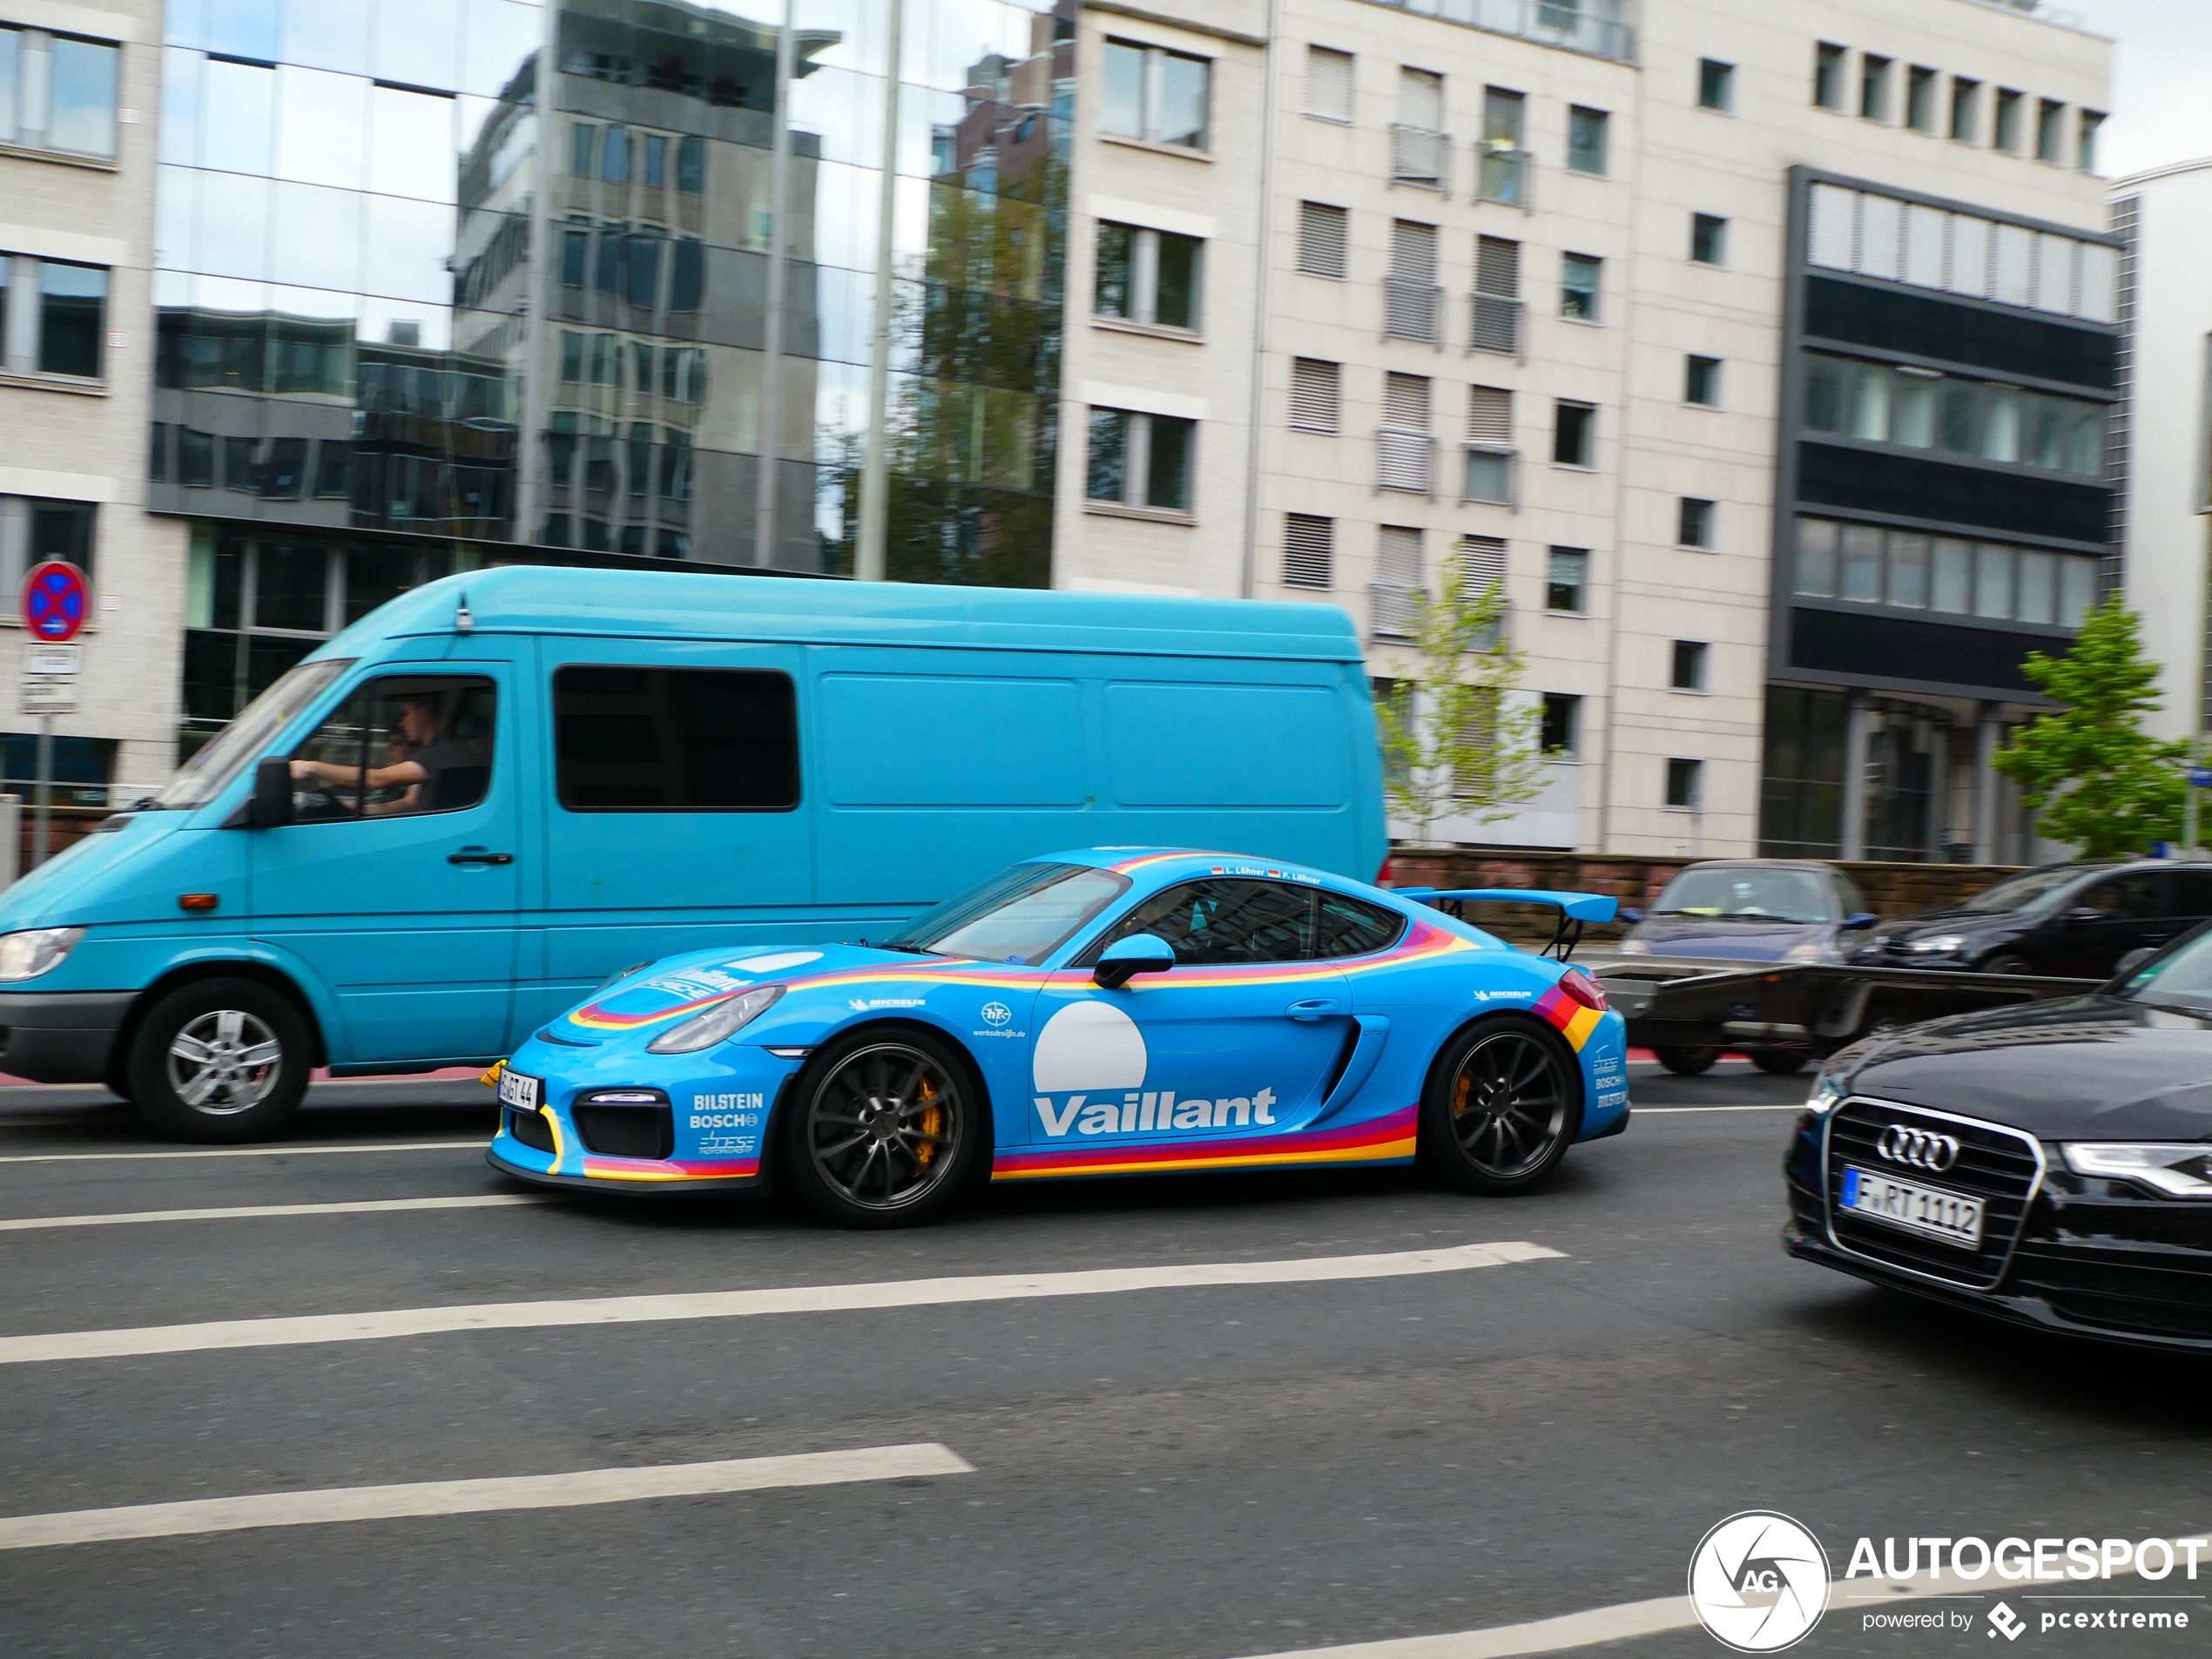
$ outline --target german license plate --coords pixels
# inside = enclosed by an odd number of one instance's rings
[[[1985,1220],[1981,1199],[1846,1166],[1844,1176],[1841,1201],[1844,1209],[1875,1220],[1946,1240],[1968,1249],[1979,1248]]]
[[[541,1081],[534,1076],[516,1072],[510,1068],[502,1071],[498,1084],[498,1096],[501,1104],[526,1111],[536,1112],[540,1105]]]

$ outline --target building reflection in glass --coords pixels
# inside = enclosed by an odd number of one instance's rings
[[[658,0],[179,0],[168,8],[157,233],[158,384],[149,461],[151,506],[211,522],[195,538],[192,625],[227,637],[192,644],[191,714],[218,720],[353,608],[330,597],[319,630],[300,603],[258,609],[251,567],[327,556],[327,593],[382,591],[395,568],[423,576],[486,558],[677,559],[839,574],[851,570],[877,280],[894,280],[888,568],[894,578],[1043,585],[1049,579],[1074,0],[905,0],[893,247],[876,247],[889,0],[792,0],[781,370],[765,376],[781,4],[722,5]],[[776,432],[774,544],[755,546],[764,431]],[[217,625],[226,583],[246,597]]]

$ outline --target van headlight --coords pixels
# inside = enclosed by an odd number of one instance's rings
[[[0,981],[15,981],[35,978],[60,965],[84,935],[83,927],[65,927],[20,931],[0,935]]]
[[[2135,1181],[2148,1185],[2165,1196],[2201,1200],[2212,1199],[2212,1149],[2201,1143],[2068,1143],[2062,1148],[2067,1165],[2076,1174]]]
[[[759,987],[719,1003],[652,1039],[646,1046],[649,1052],[658,1054],[690,1053],[711,1047],[729,1038],[779,1000],[786,988],[778,984]]]

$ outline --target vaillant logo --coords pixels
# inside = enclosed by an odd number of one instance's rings
[[[1730,1517],[1710,1529],[1694,1551],[1689,1578],[1689,1596],[1703,1628],[1726,1646],[1747,1653],[1773,1653],[1792,1646],[1811,1632],[1824,1611],[1830,1575],[1824,1550],[1811,1532],[1791,1518],[1773,1512],[1749,1511]]]

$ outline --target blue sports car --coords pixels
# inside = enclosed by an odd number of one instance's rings
[[[1628,1123],[1625,1032],[1595,981],[1574,967],[1507,946],[1449,913],[1467,899],[1535,900],[1558,907],[1563,950],[1583,921],[1609,920],[1614,900],[1588,894],[1379,889],[1295,867],[1206,853],[1103,847],[1019,863],[873,943],[737,947],[677,956],[626,973],[527,1042],[498,1072],[502,1124],[487,1155],[494,1166],[533,1183],[624,1191],[745,1188],[774,1177],[830,1220],[867,1227],[919,1222],[970,1181],[1420,1162],[1464,1190],[1512,1193],[1543,1181],[1573,1143],[1618,1133]]]

